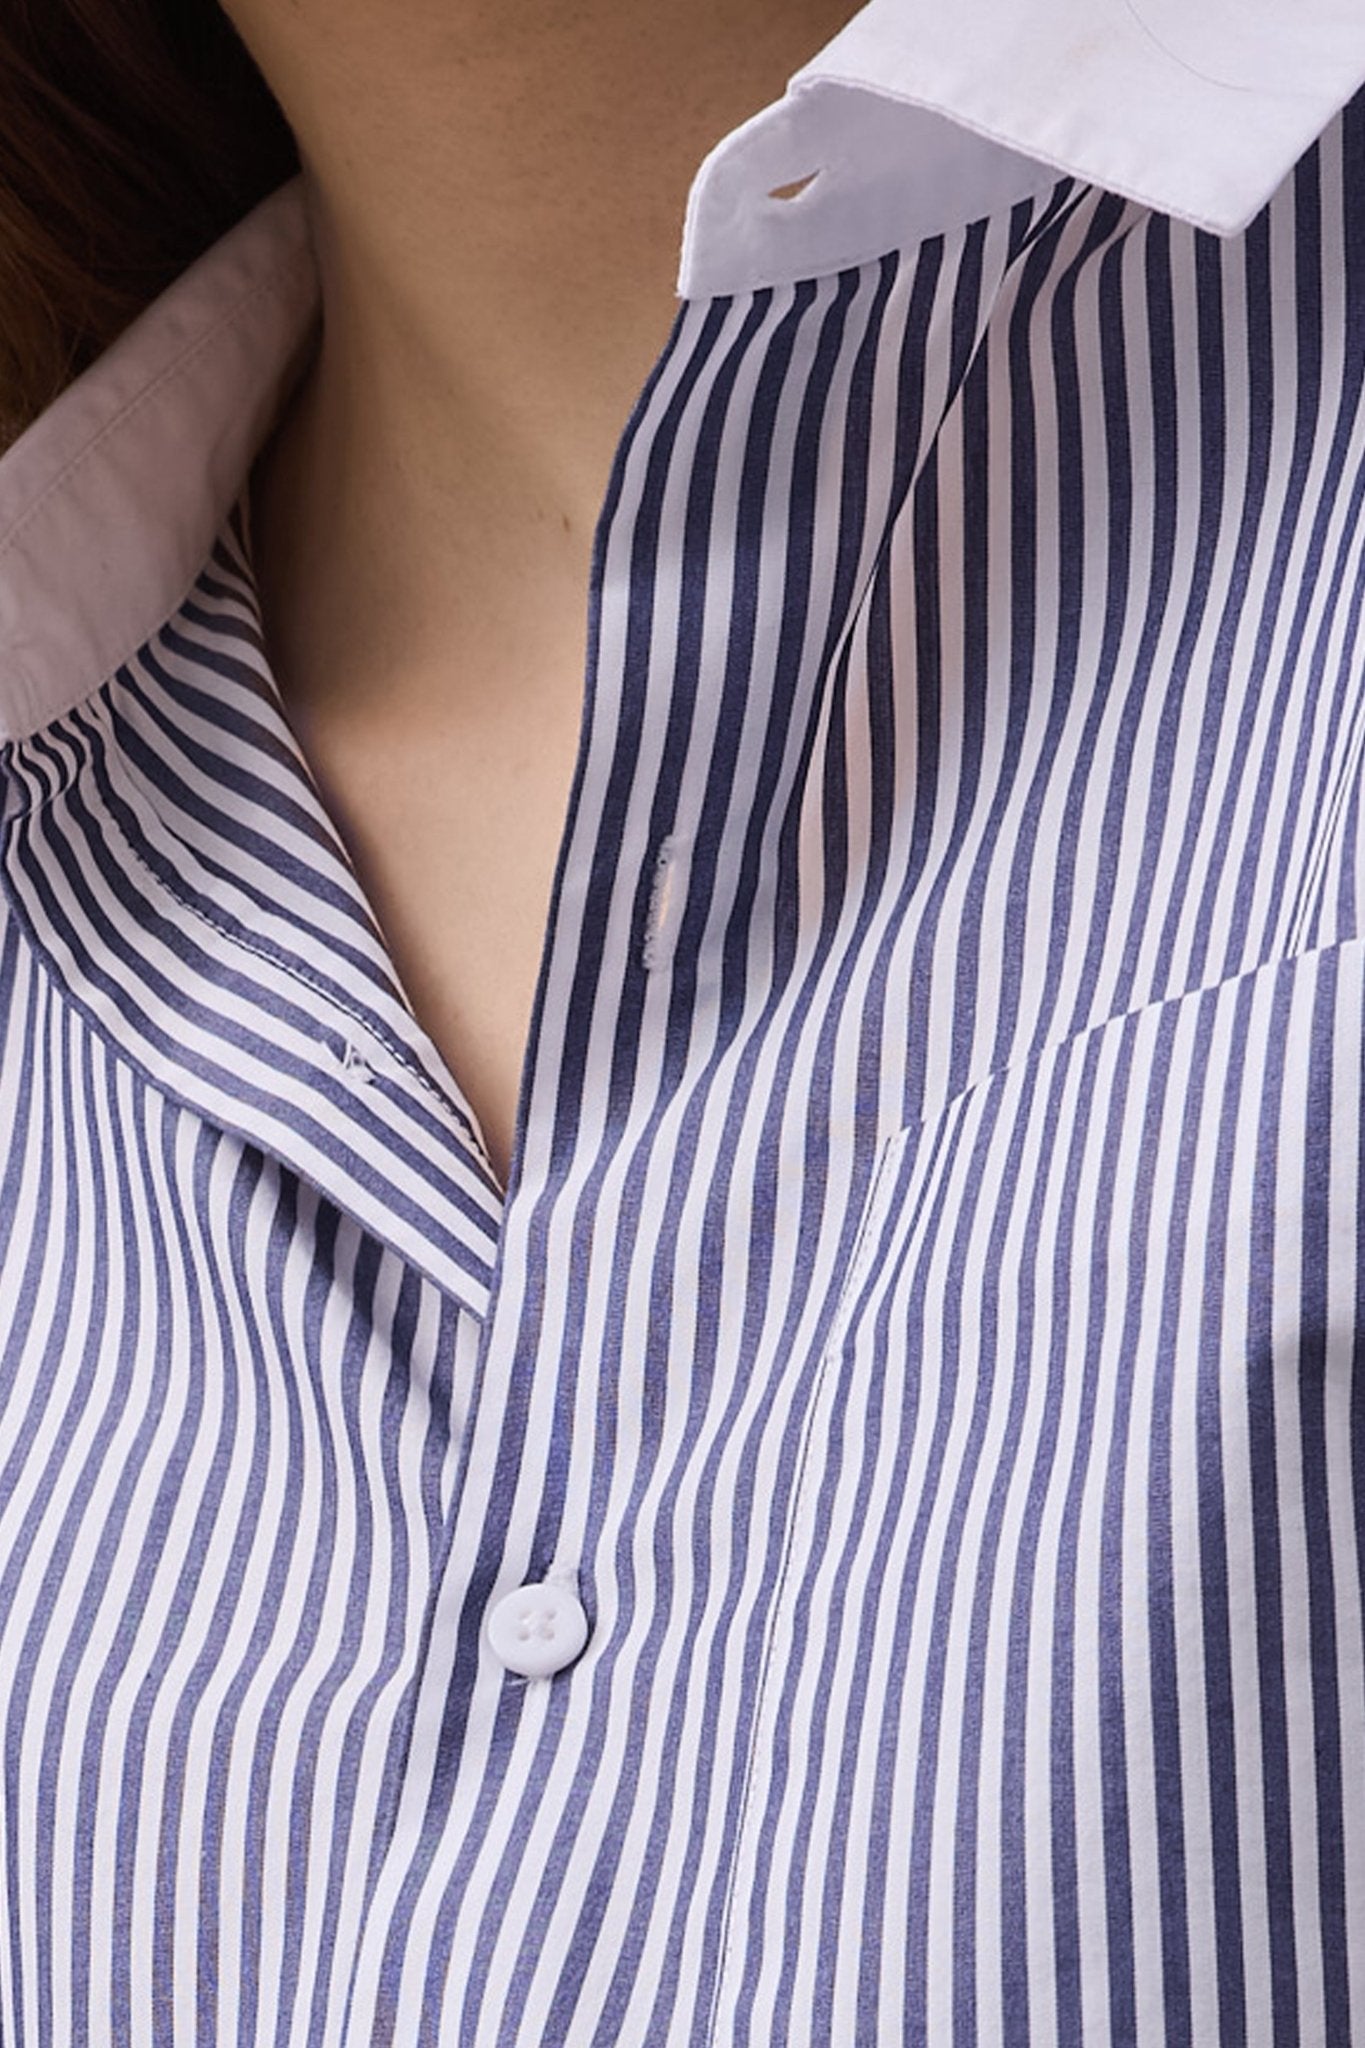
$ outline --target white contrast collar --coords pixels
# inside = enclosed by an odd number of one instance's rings
[[[1222,235],[1246,225],[1365,77],[1365,7],[1360,0],[870,0],[772,104],[725,137],[699,167],[688,203],[678,284],[683,297],[705,297],[829,273],[952,228],[1072,175]],[[175,610],[194,581],[309,348],[319,300],[300,179],[270,196],[175,282],[0,458],[0,740],[25,736],[72,708],[125,662]],[[798,198],[769,195],[809,178]]]
[[[1364,0],[870,0],[790,83],[786,96],[725,138],[702,164],[689,203],[680,288],[690,296],[793,280],[960,225],[1039,186],[1039,169],[1093,183],[1221,236],[1243,229],[1365,78]],[[777,201],[766,194],[817,173],[799,199]]]

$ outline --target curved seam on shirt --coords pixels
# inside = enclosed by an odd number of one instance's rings
[[[255,1149],[267,1158],[278,1159],[280,1155],[247,1128],[217,1116],[191,1100],[187,1101],[110,1029],[84,997],[74,991],[34,931],[24,907],[16,905],[12,891],[5,892],[23,932],[28,939],[37,970],[61,1002],[73,1012],[110,1062],[136,1076],[140,1084],[160,1101],[170,1102],[198,1119],[202,1125]],[[491,1292],[496,1236],[489,1232],[490,1253],[477,1270],[452,1256],[449,1261],[470,1289],[481,1291],[486,1298]],[[463,1308],[468,1304],[451,1292],[446,1282],[434,1282]],[[486,1313],[486,1305],[471,1309],[481,1319]],[[406,1266],[414,1263],[407,1254],[396,1252]],[[290,1171],[299,1172],[285,1161]]]
[[[190,899],[157,872],[130,839],[118,819],[106,808],[102,814],[130,855],[154,886],[229,944],[271,966],[322,1000],[332,1011],[349,1019],[366,1037],[389,1055],[441,1108],[456,1116],[472,1142],[481,1164],[485,1164],[474,1128],[456,1102],[440,1091],[403,1048],[346,1001],[338,999],[321,984],[269,946],[232,930]]]
[[[1209,983],[1199,984],[1111,1013],[1061,1037],[1051,1038],[971,1078],[951,1094],[938,1101],[915,1121],[899,1126],[891,1135],[892,1142],[933,1126],[966,1098],[984,1089],[1005,1082],[1049,1058],[1078,1050],[1100,1032],[1127,1026],[1147,1015],[1185,1003],[1217,997],[1259,976],[1298,969],[1354,946],[1365,947],[1365,932],[1355,932],[1302,950],[1277,954]]]
[[[405,1050],[347,1003],[336,998],[285,957],[221,924],[158,873],[131,842],[117,818],[105,807],[102,813],[127,851],[155,887],[229,943],[266,962],[312,992],[336,1012],[349,1018],[366,1036],[385,1050],[404,1071],[417,1081],[436,1104],[457,1118],[482,1166],[491,1173],[491,1162],[487,1159],[474,1124],[454,1099],[436,1085]],[[33,731],[4,743],[10,747],[23,745],[88,705],[118,679],[118,673],[139,650],[135,650],[113,673],[92,686],[74,704]],[[12,815],[8,822],[11,827],[30,817],[36,817],[53,802],[67,794],[80,777],[84,763],[77,762],[70,777]],[[178,612],[205,572],[202,564],[179,603],[168,616],[167,623]],[[138,642],[139,648],[149,645],[155,634]]]
[[[753,1763],[762,1729],[762,1715],[782,1601],[801,1527],[815,1417],[832,1358],[847,1328],[871,1252],[871,1241],[883,1217],[906,1140],[940,1124],[981,1088],[1000,1082],[1055,1053],[1076,1051],[1099,1030],[1126,1025],[1146,1012],[1228,989],[1268,971],[1300,966],[1365,941],[1365,935],[1355,934],[1297,955],[1281,956],[1214,983],[1120,1012],[1008,1062],[964,1086],[915,1123],[896,1128],[882,1140],[844,1279],[839,1289],[829,1331],[816,1366],[793,1483],[790,1519],[783,1534],[781,1563],[769,1610],[735,1835],[736,1846],[724,1902],[720,1957],[703,2041],[711,2048],[730,1961],[734,1926],[732,1910],[753,1781]]]
[[[1068,1048],[1078,1048],[1098,1032],[1122,1026],[1150,1012],[1220,993],[1261,974],[1296,968],[1312,960],[1365,942],[1365,932],[1356,932],[1294,952],[1283,952],[1207,983],[1200,983],[1111,1013],[1060,1037],[1052,1038],[974,1076],[911,1123],[899,1125],[889,1134],[892,1138],[925,1128],[948,1112],[961,1099]],[[273,949],[231,930],[161,877],[129,839],[122,825],[106,806],[102,813],[126,850],[155,887],[226,942],[262,960],[318,997],[333,1011],[350,1019],[365,1035],[385,1050],[439,1105],[459,1118],[483,1163],[477,1134],[457,1103],[436,1087],[402,1047],[350,1005],[332,996],[327,989]],[[24,810],[14,813],[7,823],[5,838],[26,818],[36,815],[73,786],[64,783]]]
[[[1191,76],[1218,89],[1245,95],[1261,95],[1265,90],[1264,85],[1245,85],[1215,76],[1190,63],[1169,46],[1151,27],[1138,11],[1132,0],[1122,0],[1127,12],[1138,29],[1166,59]],[[1307,103],[1313,96],[1305,92],[1292,92],[1281,96]]]
[[[720,2001],[728,1974],[734,1933],[733,1903],[746,1818],[750,1809],[754,1764],[758,1749],[779,1615],[801,1527],[803,1502],[806,1496],[815,1419],[832,1360],[846,1330],[894,1180],[904,1132],[897,1129],[881,1139],[846,1268],[834,1302],[829,1329],[816,1361],[793,1480],[789,1521],[782,1538],[782,1558],[772,1598],[757,1684],[740,1806],[735,1833],[736,1853],[731,1865],[724,1903],[720,1958],[704,2039],[709,2048],[714,2041]]]
[[[1106,196],[1127,205],[1122,196],[1090,181],[1070,179],[1076,188],[1055,204],[1058,187],[1069,181],[1066,173],[1050,186],[1013,204],[1030,207],[1030,224],[1013,255],[1006,258],[994,287],[991,302],[958,377],[920,451],[918,459],[899,496],[890,502],[884,530],[848,614],[835,657],[837,663],[854,635],[876,579],[891,557],[901,518],[912,505],[920,482],[990,342],[1000,301],[1045,234],[1059,236],[1072,227],[1093,199],[1096,213]],[[1104,248],[1114,247],[1141,226],[1139,219],[1125,220],[1122,210],[1105,236]],[[915,260],[914,247],[887,252],[902,267]],[[973,223],[969,223],[952,232],[965,239]]]

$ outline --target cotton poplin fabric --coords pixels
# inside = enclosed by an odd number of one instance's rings
[[[469,1105],[416,1016],[288,722],[262,637],[246,476],[305,356],[319,306],[301,187],[284,186],[200,260],[0,461],[0,2041],[39,2044],[663,2048],[1340,2048],[1365,2036],[1365,210],[1365,29],[1351,12],[1089,10],[1090,58],[1053,74],[980,60],[937,10],[873,0],[781,101],[717,147],[692,189],[674,328],[623,430],[594,543],[582,739],[547,931],[510,1183],[498,1185]],[[1021,50],[1074,50],[1080,9],[1016,2],[999,16]],[[1164,81],[1178,71],[1201,117],[1170,128]]]

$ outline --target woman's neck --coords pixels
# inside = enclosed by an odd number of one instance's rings
[[[418,578],[409,613],[429,617],[442,546],[421,566],[424,539],[462,522],[477,540],[512,507],[546,522],[580,552],[593,523],[623,418],[669,331],[686,191],[703,155],[731,127],[780,94],[787,78],[852,12],[847,0],[536,0],[313,0],[230,0],[229,7],[300,139],[323,289],[324,341],[312,372],[301,461],[318,469],[311,513],[338,524],[328,551],[356,543],[358,519],[373,546],[394,540],[384,587]]]

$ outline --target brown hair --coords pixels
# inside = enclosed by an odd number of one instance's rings
[[[198,255],[299,165],[294,140],[280,109],[216,0],[0,0],[0,448],[12,440]]]

